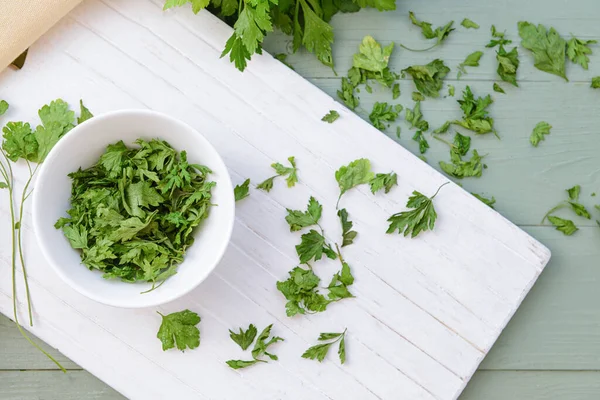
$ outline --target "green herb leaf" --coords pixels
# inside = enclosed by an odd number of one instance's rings
[[[419,92],[414,91],[413,93],[412,91],[412,100],[416,102],[417,101],[424,101],[425,99],[425,97]]]
[[[198,14],[199,11],[205,8],[209,5],[209,0],[166,0],[163,10],[166,10],[170,8],[183,6],[189,3],[192,5],[192,9],[194,14]]]
[[[340,189],[340,195],[338,199],[338,205],[339,203],[339,198],[349,190],[359,185],[368,183],[375,177],[371,169],[371,162],[367,159],[357,159],[346,166],[342,166],[336,171],[335,176],[337,182]]]
[[[386,123],[393,122],[396,120],[402,108],[400,108],[390,105],[386,102],[375,102],[372,110],[369,116],[369,119],[375,128],[383,131],[386,127]]]
[[[566,236],[570,236],[578,230],[573,221],[561,218],[554,216],[548,216],[548,219],[557,230],[561,232]]]
[[[247,360],[249,361],[243,360],[229,360],[225,362],[227,363],[226,364],[233,369],[240,369],[248,367],[256,364],[260,362],[265,362],[261,360]]]
[[[196,313],[186,309],[182,311],[173,313],[166,315],[159,313],[162,318],[162,322],[156,337],[162,342],[162,347],[163,351],[176,347],[183,352],[187,348],[192,349],[197,348],[200,343],[200,332],[196,325],[202,320]]]
[[[420,104],[421,104],[418,100],[412,110],[407,108],[405,117],[406,121],[410,123],[411,129],[416,128],[417,130],[426,131],[429,129],[429,125],[427,121],[423,120],[423,116],[420,109]]]
[[[387,46],[383,48],[372,36],[365,36],[359,48],[359,53],[353,55],[353,65],[354,67],[374,72],[382,72],[388,65],[390,57],[393,51],[394,43],[393,41]]]
[[[598,77],[593,77],[591,81],[591,88],[598,89],[600,88],[600,76],[596,76]]]
[[[516,76],[519,65],[518,54],[517,47],[514,47],[510,52],[506,52],[504,46],[500,45],[496,58],[498,62],[497,72],[501,79],[514,85],[518,87]]]
[[[560,36],[553,27],[548,30],[541,24],[537,26],[528,22],[520,21],[518,24],[519,34],[522,40],[521,42],[522,46],[531,51],[534,58],[534,66],[541,70],[561,77],[568,81],[565,72],[565,63],[566,41],[560,37]]]
[[[347,107],[353,110],[359,105],[359,100],[354,94],[354,90],[357,85],[353,85],[349,79],[344,76],[341,81],[341,90],[338,90],[337,93],[338,97],[342,100]]]
[[[384,188],[387,195],[391,189],[395,185],[397,185],[397,175],[394,171],[386,174],[380,173],[376,174],[374,178],[370,182],[370,188],[372,193],[374,194],[380,190]]]
[[[80,100],[80,116],[77,120],[77,123],[80,124],[84,122],[93,117],[93,115],[85,105],[84,105],[82,100]]]
[[[242,184],[238,185],[235,186],[234,191],[234,197],[236,202],[245,198],[249,196],[249,189],[250,179],[246,179]]]
[[[493,90],[496,92],[505,94],[505,93],[504,89],[501,88],[503,87],[501,87],[496,83],[494,83],[493,86]]]
[[[5,114],[9,107],[9,104],[4,100],[0,100],[0,116],[4,114]]]
[[[257,185],[257,188],[269,192],[272,188],[274,183],[274,179],[280,176],[287,176],[286,181],[288,187],[293,187],[298,182],[297,173],[297,167],[295,162],[295,158],[292,156],[287,158],[291,166],[292,167],[286,167],[279,163],[274,163],[270,165],[275,171],[278,174],[269,178]]]
[[[425,153],[429,147],[429,146],[428,142],[424,136],[422,131],[420,130],[419,130],[413,135],[412,140],[417,141],[419,144],[419,149],[421,154]]]
[[[413,239],[422,232],[433,229],[437,218],[437,214],[433,205],[433,200],[440,190],[446,184],[442,184],[438,189],[434,195],[430,198],[417,191],[413,191],[407,202],[406,206],[412,210],[405,211],[392,215],[387,221],[391,223],[386,233],[390,234],[397,231],[405,236],[411,235]]]
[[[321,259],[323,254],[332,259],[336,259],[336,254],[327,242],[322,234],[314,230],[310,230],[309,232],[302,235],[300,244],[295,247],[301,264],[305,264],[312,260],[317,261]]]
[[[400,87],[398,83],[395,83],[392,89],[392,97],[394,100],[400,97],[401,92],[400,91]]]
[[[305,351],[302,355],[303,358],[314,360],[321,362],[324,360],[328,352],[332,345],[339,342],[339,347],[338,352],[342,365],[345,361],[345,344],[344,337],[345,339],[346,329],[341,333],[321,333],[317,341],[323,341],[332,340],[327,343],[321,343],[311,347]]]
[[[3,136],[4,140],[2,146],[8,158],[12,161],[16,161],[20,158],[34,162],[37,161],[38,147],[38,143],[32,130],[29,123],[17,122],[8,122],[3,128]]]
[[[340,116],[340,115],[337,111],[333,110],[330,110],[321,120],[325,122],[332,123],[337,120]]]
[[[580,194],[581,190],[581,186],[579,185],[575,185],[575,186],[571,188],[566,190],[570,200],[573,201],[578,201]]]
[[[465,17],[461,23],[462,26],[468,29],[479,29],[480,26],[478,24],[471,20]]]
[[[310,226],[317,225],[321,217],[322,211],[322,206],[314,197],[310,197],[307,208],[307,211],[305,212],[299,210],[295,210],[287,209],[288,214],[285,219],[290,226],[290,231],[298,231],[302,229]]]
[[[505,39],[505,32],[498,32],[494,24],[491,27],[491,34],[493,38],[486,46],[488,48],[492,48],[496,46],[502,46],[507,45],[512,43],[512,41],[511,40]]]
[[[284,340],[283,338],[276,336],[269,338],[271,334],[271,330],[273,325],[271,324],[264,329],[257,337],[255,345],[252,351],[252,355],[255,360],[257,360],[264,355],[267,355],[271,360],[276,360],[279,358],[277,356],[267,352],[267,350],[271,345]]]
[[[452,163],[447,163],[442,161],[438,162],[442,170],[447,174],[453,177],[460,179],[467,177],[481,177],[483,169],[482,158],[478,153],[477,150],[473,150],[473,154],[470,160],[465,161],[458,155],[454,155],[451,157]]]
[[[452,97],[454,97],[455,93],[455,87],[452,85],[448,85],[448,95]]]
[[[457,132],[455,135],[452,148],[451,149],[451,155],[465,156],[470,149],[471,141],[471,137],[463,135]]]
[[[318,16],[311,8],[306,0],[299,0],[303,12],[304,20],[304,27],[303,31],[302,42],[308,51],[315,54],[322,63],[328,66],[333,66],[331,45],[334,39],[333,31],[332,27]]]
[[[566,55],[573,63],[581,65],[586,71],[588,69],[588,65],[589,59],[588,55],[593,53],[591,49],[590,49],[589,45],[598,43],[596,40],[582,40],[572,37],[567,43]]]
[[[246,331],[239,327],[239,333],[235,333],[234,331],[229,330],[230,334],[230,338],[242,348],[242,350],[246,350],[253,342],[257,334],[257,328],[251,323]]]
[[[435,98],[439,97],[439,92],[443,85],[443,80],[450,70],[447,66],[445,66],[442,60],[436,59],[425,65],[414,65],[402,70],[403,73],[407,73],[412,76],[414,82],[416,87],[423,95]]]
[[[443,42],[449,35],[454,29],[452,27],[454,21],[451,21],[444,26],[438,27],[433,31],[431,23],[426,22],[417,20],[415,15],[411,10],[409,13],[409,17],[414,26],[420,26],[423,36],[427,39],[437,39],[435,44],[429,48],[420,50],[415,50],[402,46],[408,50],[413,51],[424,51],[429,50],[437,46]]]
[[[494,205],[496,201],[494,197],[492,195],[492,198],[490,199],[478,194],[474,193],[471,192],[471,194],[482,202],[487,205],[491,208],[494,209]]]
[[[352,221],[348,221],[348,214],[346,209],[340,209],[337,214],[340,219],[341,224],[342,228],[342,247],[349,246],[347,245],[353,244],[353,240],[357,237],[357,232],[352,230],[353,225]]]
[[[545,139],[545,135],[549,135],[551,130],[552,126],[546,122],[542,121],[537,124],[534,128],[532,133],[530,136],[530,143],[536,148],[540,142]]]
[[[457,79],[461,79],[460,78],[463,74],[467,74],[467,72],[465,68],[466,66],[473,67],[478,67],[479,65],[479,61],[481,58],[483,54],[483,52],[479,51],[475,51],[467,56],[464,61],[460,64],[457,67],[459,71],[457,75]]]
[[[467,86],[463,92],[463,99],[459,100],[458,101],[463,112],[463,120],[456,120],[452,122],[472,131],[478,134],[483,134],[491,132],[494,132],[493,120],[490,116],[489,118],[487,109],[493,102],[490,96],[475,98],[469,86]]]
[[[295,267],[289,274],[288,280],[277,282],[277,288],[284,296],[288,301],[286,304],[286,312],[287,316],[291,317],[298,314],[304,314],[309,311],[314,312],[323,312],[332,301],[327,299],[317,291],[320,280],[318,276],[314,274],[312,270],[303,269],[299,267]]]

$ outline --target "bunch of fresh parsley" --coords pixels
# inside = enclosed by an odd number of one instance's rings
[[[105,278],[117,278],[126,282],[145,281],[155,283],[163,281],[176,273],[177,265],[182,262],[187,249],[194,241],[193,233],[196,227],[208,217],[210,209],[213,205],[211,192],[216,183],[208,179],[211,170],[205,166],[188,162],[186,151],[178,152],[165,141],[155,139],[148,141],[138,139],[135,148],[128,147],[122,141],[109,145],[96,164],[89,168],[71,173],[72,186],[71,207],[68,211],[68,217],[60,218],[54,226],[62,230],[73,248],[81,251],[82,263],[91,269],[102,271]]]

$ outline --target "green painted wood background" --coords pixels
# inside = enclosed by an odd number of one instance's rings
[[[595,46],[588,71],[568,62],[569,83],[534,68],[531,55],[520,46],[519,89],[502,83],[507,95],[492,93],[496,64],[494,50],[484,49],[492,22],[518,44],[516,22],[522,19],[554,26],[567,39],[571,33],[583,39],[600,39],[600,4],[597,0],[555,1],[536,0],[525,2],[516,0],[492,1],[467,0],[463,1],[434,0],[420,1],[397,0],[398,10],[386,13],[369,10],[356,14],[336,16],[333,21],[336,37],[334,56],[338,75],[344,75],[363,36],[370,34],[383,43],[402,42],[411,47],[427,47],[418,30],[409,24],[407,16],[409,8],[436,26],[454,18],[456,25],[466,16],[481,24],[480,30],[466,30],[459,26],[441,48],[426,53],[413,53],[397,48],[392,57],[391,66],[395,71],[440,57],[453,69],[446,82],[456,86],[457,98],[468,83],[477,95],[491,93],[495,101],[491,110],[502,140],[491,137],[474,138],[473,147],[486,154],[488,168],[480,179],[464,180],[466,190],[497,197],[497,210],[549,247],[554,255],[551,262],[470,383],[460,400],[600,400],[600,300],[600,231],[593,220],[574,219],[581,229],[571,238],[539,223],[545,211],[565,197],[564,189],[577,184],[582,184],[582,202],[591,208],[600,202],[600,111],[600,90],[589,89],[591,76],[600,76],[600,46]],[[45,346],[70,371],[64,375],[25,341],[7,318],[0,316],[0,399],[96,399],[111,400],[123,397],[55,351]],[[289,56],[288,60],[300,74],[334,97],[341,78],[303,52]],[[424,101],[422,108],[425,118],[435,128],[448,119],[460,116],[455,97]],[[484,50],[480,68],[468,68],[469,74],[457,82],[455,66],[474,50]],[[374,101],[392,101],[390,93],[375,84],[372,96],[362,91],[360,113],[365,119]],[[537,148],[532,148],[527,139],[536,123],[543,120],[553,125],[552,134]],[[289,38],[275,33],[268,38],[265,48],[272,53],[288,53],[291,46]],[[449,158],[446,145],[430,139],[431,148],[425,156],[432,165]],[[410,95],[414,88],[410,80],[401,80],[402,97],[394,102],[413,107]],[[418,151],[409,128],[399,121],[403,131],[399,143],[414,152]],[[387,133],[395,139],[395,125]],[[599,197],[590,196],[597,190]]]

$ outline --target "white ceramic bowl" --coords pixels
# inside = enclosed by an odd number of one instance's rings
[[[201,283],[215,268],[225,251],[231,235],[234,220],[235,206],[231,181],[224,163],[215,149],[200,133],[188,125],[170,117],[156,112],[143,110],[124,110],[97,116],[76,127],[64,136],[51,151],[42,165],[36,181],[33,197],[33,223],[38,243],[50,265],[63,280],[80,293],[99,302],[116,307],[137,308],[154,306],[171,301],[189,292]],[[80,167],[85,169],[96,163],[105,150],[107,145],[122,140],[130,147],[137,138],[151,139],[158,138],[168,141],[177,151],[186,150],[189,162],[206,165],[214,171],[210,178],[218,183],[213,190],[213,202],[218,205],[211,208],[209,217],[196,230],[194,243],[187,251],[183,262],[179,265],[177,274],[169,278],[158,288],[148,293],[140,294],[152,286],[146,283],[130,283],[104,279],[100,271],[91,271],[81,263],[80,253],[72,248],[61,230],[53,228],[54,223],[70,209],[71,180],[67,175]]]

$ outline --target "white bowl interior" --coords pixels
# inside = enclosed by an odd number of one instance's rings
[[[134,308],[154,306],[170,301],[187,293],[203,281],[219,262],[227,246],[233,225],[235,208],[232,185],[225,165],[216,151],[202,135],[189,126],[172,118],[155,112],[142,110],[115,112],[95,117],[76,127],[61,139],[52,150],[42,165],[37,179],[33,197],[33,222],[38,242],[46,258],[59,275],[73,288],[90,298],[109,305]],[[71,182],[67,175],[80,167],[84,169],[94,164],[104,152],[107,145],[122,140],[130,147],[137,138],[151,139],[158,138],[168,141],[177,151],[187,150],[188,162],[206,165],[214,171],[209,178],[218,183],[213,190],[213,202],[218,205],[211,208],[209,218],[195,231],[195,243],[187,250],[183,263],[179,265],[177,274],[167,279],[163,285],[153,291],[142,294],[152,286],[146,283],[130,283],[104,279],[100,271],[91,271],[81,263],[80,253],[72,248],[62,232],[53,226],[59,217],[67,216],[66,211],[70,208]]]

